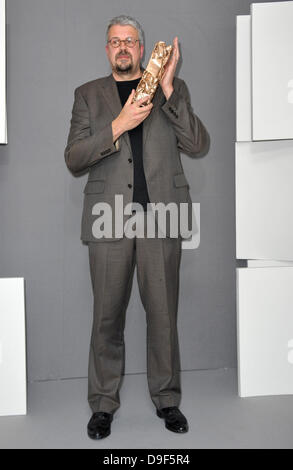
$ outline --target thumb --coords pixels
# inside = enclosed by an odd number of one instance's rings
[[[127,100],[127,103],[131,103],[132,101],[133,95],[134,97],[135,89],[132,89],[132,90]]]

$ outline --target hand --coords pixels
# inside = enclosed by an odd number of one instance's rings
[[[133,103],[132,102],[135,92],[135,90],[133,89],[116,120],[118,125],[124,132],[132,129],[138,126],[141,122],[147,118],[151,111],[153,105],[152,103],[143,106],[141,105],[149,99],[149,95]]]
[[[171,56],[168,61],[165,67],[165,70],[162,78],[160,82],[160,85],[165,95],[167,100],[168,100],[173,91],[173,81],[178,61],[180,56],[178,42],[178,37],[176,36],[173,41],[173,50]]]

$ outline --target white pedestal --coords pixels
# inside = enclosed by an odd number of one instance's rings
[[[26,353],[25,330],[25,313],[24,290],[24,278],[7,278],[5,279],[0,279],[0,416],[11,415],[23,415],[27,413],[26,373]]]
[[[268,140],[293,139],[293,67],[292,54],[293,32],[293,1],[285,2],[258,3],[251,5],[252,76],[252,122],[253,140]]]
[[[238,382],[239,396],[243,397],[265,395],[293,394],[293,267],[283,267],[278,267],[237,268],[237,324],[238,346]]]

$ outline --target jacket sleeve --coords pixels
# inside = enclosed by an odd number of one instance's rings
[[[112,122],[110,122],[93,134],[91,136],[90,127],[89,109],[85,100],[78,88],[74,92],[75,97],[72,112],[71,125],[64,154],[66,165],[73,174],[77,174],[98,162],[105,157],[119,151],[120,149],[119,139],[116,140],[115,144],[113,143]]]
[[[177,147],[183,152],[193,157],[194,157],[204,149],[208,138],[206,129],[201,121],[196,114],[193,113],[190,101],[188,89],[184,81],[182,79],[178,90],[174,89],[168,100],[163,104],[162,109],[170,120],[177,138]]]

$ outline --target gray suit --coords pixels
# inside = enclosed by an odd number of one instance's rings
[[[122,194],[124,206],[132,201],[133,187],[133,165],[128,162],[132,152],[129,136],[126,132],[113,144],[111,122],[120,112],[122,108],[117,88],[112,74],[84,84],[76,89],[70,130],[65,155],[66,164],[75,175],[89,168],[88,181],[84,189],[84,202],[82,218],[81,239],[87,242],[118,240],[114,235],[115,221],[113,213],[113,236],[101,239],[93,237],[92,226],[96,217],[92,215],[92,209],[95,203],[103,201],[111,205],[114,214],[115,194]],[[184,80],[174,77],[174,92],[167,102],[160,86],[153,99],[153,109],[143,124],[143,156],[144,168],[150,201],[156,203],[188,203],[189,226],[191,227],[192,201],[189,192],[189,184],[183,170],[180,155],[181,151],[194,158],[206,145],[207,135],[201,120],[192,112],[187,88]],[[198,230],[195,219],[193,233]],[[169,235],[170,229],[167,223],[166,235]],[[124,215],[125,223],[129,216]]]
[[[132,202],[133,187],[133,167],[131,145],[127,131],[113,144],[111,121],[118,116],[122,108],[114,77],[111,75],[88,82],[76,88],[70,130],[65,151],[65,160],[68,167],[75,176],[89,169],[88,180],[84,189],[84,202],[82,218],[81,239],[88,243],[91,275],[94,298],[94,315],[89,360],[88,400],[93,411],[114,412],[120,405],[119,394],[125,362],[124,330],[126,309],[131,291],[134,268],[137,265],[137,276],[141,299],[147,315],[147,370],[150,395],[156,408],[179,405],[181,395],[180,380],[180,364],[177,325],[177,316],[179,273],[181,253],[181,236],[171,239],[167,223],[167,238],[131,238],[113,236],[100,239],[93,237],[92,226],[95,218],[92,214],[92,208],[98,202],[106,202],[114,208],[115,194],[122,194],[124,205]],[[143,123],[143,162],[150,202],[177,203],[188,202],[190,222],[193,215],[188,181],[184,173],[180,157],[180,151],[196,158],[205,146],[208,138],[204,125],[192,110],[186,85],[183,80],[175,77],[173,82],[174,90],[167,102],[160,86],[155,94],[152,111]],[[130,216],[124,215],[125,222]]]

